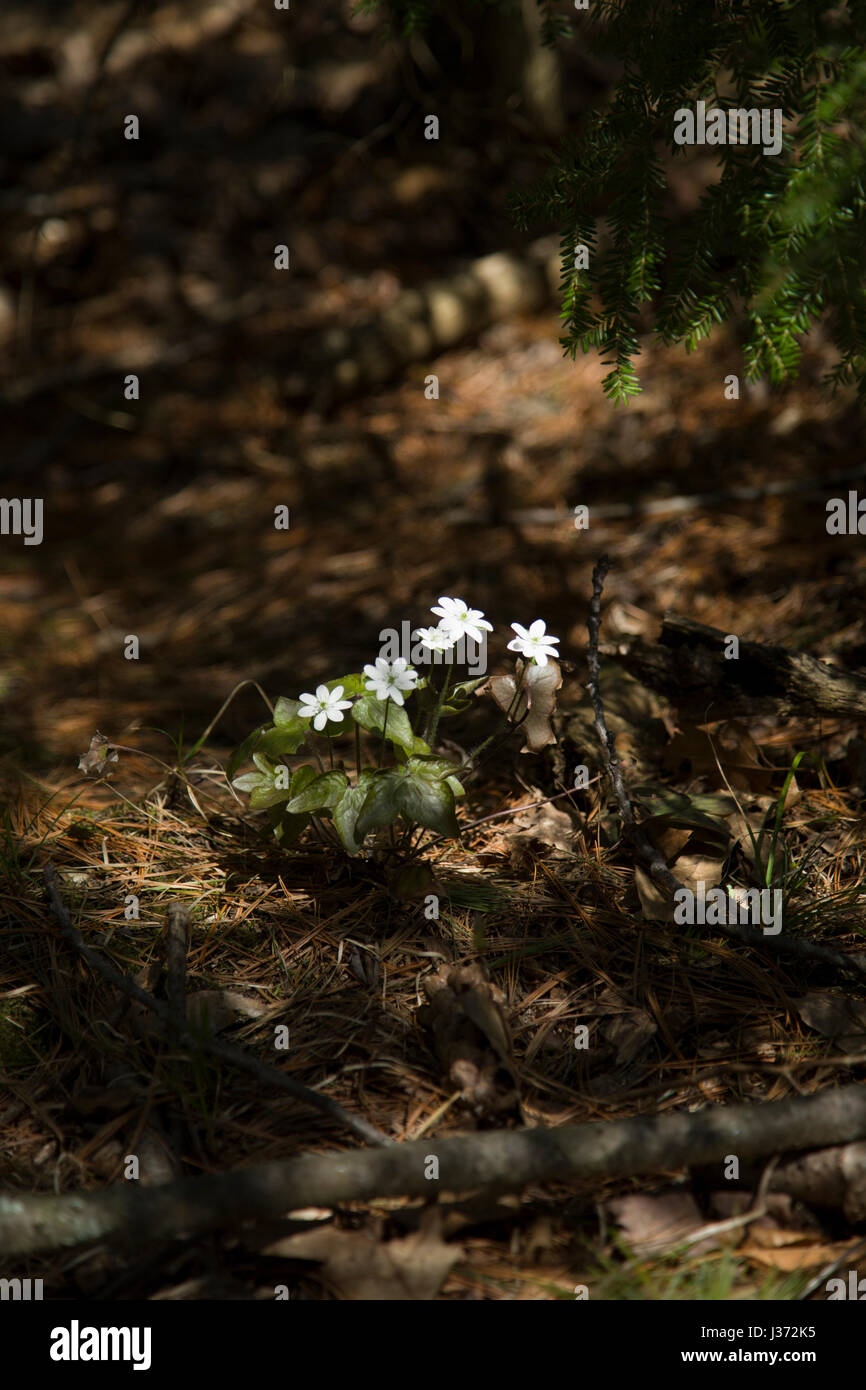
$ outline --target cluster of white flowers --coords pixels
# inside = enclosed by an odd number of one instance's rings
[[[484,640],[484,633],[493,631],[493,625],[486,620],[482,611],[469,608],[462,599],[440,596],[439,603],[430,610],[440,618],[437,627],[417,628],[414,634],[431,652],[447,652],[464,636],[479,644]],[[414,690],[419,676],[402,656],[390,661],[380,657],[372,664],[365,665],[366,690],[381,700],[392,699],[399,707],[405,704],[404,696]],[[510,624],[517,635],[508,645],[508,649],[518,653],[535,666],[544,667],[550,658],[557,659],[559,638],[547,634],[544,620],[536,619],[528,629],[517,623]],[[321,731],[329,721],[343,722],[343,711],[351,707],[351,700],[342,700],[344,686],[338,685],[331,691],[324,685],[319,685],[314,694],[301,694],[298,716],[312,719],[314,730]]]
[[[471,609],[460,599],[440,596],[439,603],[430,610],[441,618],[437,628],[417,628],[414,634],[431,651],[446,651],[453,647],[460,638],[465,636],[477,643],[482,642],[484,631],[493,631],[492,624],[485,619],[482,611]],[[508,644],[508,649],[518,652],[539,666],[545,666],[549,658],[556,658],[559,639],[546,633],[546,623],[537,618],[527,630],[519,623],[510,624],[518,636]]]

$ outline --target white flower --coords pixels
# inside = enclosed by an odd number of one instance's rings
[[[558,658],[559,654],[556,647],[560,639],[545,633],[546,623],[539,618],[531,624],[528,630],[518,623],[511,623],[512,629],[519,635],[508,644],[508,650],[515,651],[532,660],[539,666],[545,666],[549,658]]]
[[[432,607],[431,611],[441,618],[439,627],[456,640],[465,634],[478,644],[484,640],[482,630],[493,631],[492,624],[485,620],[481,610],[469,609],[463,600],[455,598],[440,597],[438,606]]]
[[[453,648],[457,638],[448,632],[442,623],[437,627],[421,628],[416,629],[413,635],[421,640],[423,646],[434,652],[443,652]]]
[[[322,684],[317,687],[315,695],[307,693],[300,695],[301,706],[298,710],[298,717],[312,720],[315,731],[321,731],[329,720],[340,722],[344,720],[343,710],[351,707],[351,701],[341,699],[343,692],[343,685],[336,686],[333,691],[329,691],[326,685]]]
[[[381,700],[392,699],[399,707],[404,705],[404,692],[410,692],[414,687],[418,679],[417,672],[409,666],[405,658],[399,657],[392,662],[381,657],[376,659],[375,665],[368,664],[364,666],[364,674],[369,677],[365,688]]]

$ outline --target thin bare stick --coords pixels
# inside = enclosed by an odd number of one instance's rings
[[[530,810],[534,810],[566,797],[573,797],[575,792],[576,788],[570,788],[564,791],[532,803],[526,803],[521,806],[506,809],[464,824],[461,828],[464,831],[494,820],[511,816]],[[600,779],[601,773],[588,782],[587,786],[593,785]]]
[[[177,1031],[184,1031],[186,1016],[186,975],[189,940],[189,910],[183,903],[170,904],[168,912],[166,953],[166,996],[175,1021]]]

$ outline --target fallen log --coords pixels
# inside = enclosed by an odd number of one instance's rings
[[[555,298],[561,273],[561,254],[556,238],[544,238],[532,244],[523,254],[496,252],[460,266],[450,278],[431,281],[401,292],[392,305],[356,326],[333,328],[306,345],[303,366],[286,380],[287,398],[303,400],[312,396],[317,406],[382,386],[414,362],[429,363],[441,353],[496,322],[518,314],[538,311]]]
[[[866,717],[866,675],[846,672],[805,654],[741,638],[737,659],[725,657],[729,634],[670,612],[665,614],[658,644],[648,644],[636,639],[602,646],[601,654],[619,663],[633,676],[668,699],[690,717],[711,719],[751,713],[822,713],[834,716]]]
[[[441,1139],[429,1138],[385,1148],[303,1155],[224,1174],[193,1177],[149,1189],[133,1183],[103,1191],[60,1195],[0,1194],[0,1256],[7,1257],[101,1240],[122,1241],[136,1249],[156,1242],[234,1226],[245,1220],[273,1218],[301,1208],[392,1197],[431,1197],[442,1194],[518,1192],[529,1184],[604,1179],[724,1162],[729,1154],[745,1161],[803,1150],[806,1138],[810,1149],[866,1140],[866,1085],[854,1084],[809,1096],[762,1104],[707,1108],[700,1111],[560,1127],[486,1132]],[[439,1177],[431,1178],[431,1158],[437,1159]]]

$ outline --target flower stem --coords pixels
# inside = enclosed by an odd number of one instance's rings
[[[380,753],[379,764],[379,768],[383,767],[386,743],[385,744],[387,730],[388,716],[390,705],[390,699],[385,699],[385,711],[382,734],[382,743]]]
[[[492,745],[501,742],[510,737],[522,726],[528,716],[528,709],[519,720],[515,721],[510,728],[501,726],[476,749],[458,769],[458,773],[461,781],[467,776],[477,771],[477,764],[485,750],[489,750]]]
[[[527,704],[527,709],[521,718],[515,721],[511,730],[506,730],[521,693],[525,676],[529,664],[527,661],[523,666],[511,700],[498,727],[494,731],[469,757],[460,769],[460,775],[475,770],[474,765],[486,749],[496,741],[502,738],[506,731],[509,735],[517,730],[528,716],[529,709]]]
[[[426,741],[430,744],[431,749],[433,748],[440,718],[442,708],[451,683],[451,677],[453,673],[453,664],[449,663],[444,681],[439,694],[432,721],[429,735]]]

